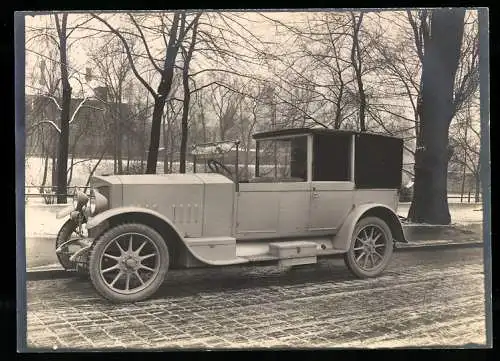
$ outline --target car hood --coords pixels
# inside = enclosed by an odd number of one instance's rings
[[[123,175],[95,176],[94,180],[99,183],[127,185],[147,185],[170,184],[182,184],[186,185],[191,184],[209,184],[232,183],[232,181],[226,177],[220,174],[210,173],[193,173],[189,174],[149,174]]]

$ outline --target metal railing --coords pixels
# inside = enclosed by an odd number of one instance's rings
[[[34,198],[43,198],[46,205],[47,204],[53,204],[57,203],[57,199],[61,194],[62,193],[57,193],[57,186],[33,186],[25,185],[25,199]],[[84,186],[68,186],[66,194],[62,194],[70,199],[74,196],[74,194],[77,189],[81,191],[85,189],[87,194],[90,190]]]
[[[469,193],[453,196],[448,196],[448,199],[460,199],[460,203],[476,203],[476,195],[473,193],[475,192],[467,192]],[[480,203],[483,201],[482,196],[483,195],[479,195],[478,200],[479,204]]]

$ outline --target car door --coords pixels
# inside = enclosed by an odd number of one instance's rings
[[[354,181],[353,179],[354,135],[340,133],[333,135],[315,135],[313,142],[313,154],[310,208],[308,230],[313,233],[334,234],[338,229],[352,208],[353,202]]]
[[[274,183],[270,182],[264,183],[244,183],[240,184],[239,191],[236,196],[236,228],[235,232],[238,239],[250,239],[283,237],[306,233],[309,230],[307,226],[308,222],[310,195],[310,184],[306,182],[278,182]]]
[[[280,194],[278,187],[273,187],[274,183],[240,183],[239,190],[236,194],[236,213],[235,232],[238,239],[244,238],[253,239],[263,237],[271,237],[276,236],[278,229],[278,222]]]
[[[310,184],[307,180],[307,138],[303,136],[288,140],[278,140],[286,145],[284,153],[286,153],[285,161],[286,174],[279,177],[271,173],[271,177],[261,177],[250,183],[241,183],[237,192],[235,233],[239,239],[250,239],[294,236],[308,233],[308,228],[310,197]]]
[[[310,195],[310,209],[308,231],[316,233],[336,233],[336,232],[351,209],[354,185],[350,182],[315,182],[313,181],[311,185],[312,187]]]

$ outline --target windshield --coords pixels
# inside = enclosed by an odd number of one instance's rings
[[[236,156],[239,150],[239,141],[221,141],[219,142],[214,142],[201,144],[197,144],[192,147],[191,154],[194,157],[195,165],[194,171],[201,173],[219,173],[224,175],[231,179],[236,180],[235,173]]]

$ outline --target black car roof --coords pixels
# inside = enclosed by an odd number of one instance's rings
[[[396,139],[400,139],[402,138],[384,134],[368,132],[363,132],[351,130],[328,129],[326,128],[288,128],[286,129],[275,130],[256,133],[253,135],[253,139],[257,140],[262,139],[286,136],[306,135],[311,134],[319,134],[332,135],[341,133],[344,134],[356,134],[362,136],[367,135],[390,138]]]

